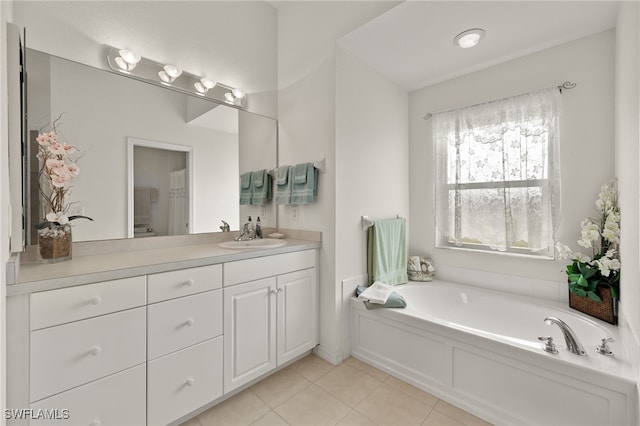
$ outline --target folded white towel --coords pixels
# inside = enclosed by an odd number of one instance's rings
[[[393,286],[377,281],[372,284],[358,296],[358,300],[364,301],[368,301],[371,303],[382,304],[386,303],[390,295],[394,290]]]

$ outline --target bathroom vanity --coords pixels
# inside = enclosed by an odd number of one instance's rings
[[[9,409],[31,409],[28,415],[37,419],[9,420],[9,424],[49,424],[47,417],[57,418],[54,424],[109,424],[154,425],[178,423],[209,407],[307,353],[318,344],[318,237],[311,240],[288,240],[285,246],[265,249],[224,249],[216,242],[79,256],[68,262],[50,265],[22,264],[7,287],[7,384]]]

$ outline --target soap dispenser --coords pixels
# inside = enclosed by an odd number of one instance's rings
[[[255,228],[255,238],[262,238],[262,234],[260,217],[257,217]]]

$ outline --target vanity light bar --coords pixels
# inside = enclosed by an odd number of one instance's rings
[[[110,69],[116,72],[122,73],[134,78],[157,85],[161,84],[178,91],[200,96],[241,108],[246,107],[247,99],[246,92],[240,88],[229,86],[211,79],[186,72],[174,65],[162,64],[143,57],[133,51],[115,48],[109,46],[107,52],[107,63]]]

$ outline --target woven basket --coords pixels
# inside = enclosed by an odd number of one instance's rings
[[[618,321],[617,312],[617,304],[618,300],[611,297],[611,289],[607,286],[597,286],[595,292],[602,300],[602,302],[598,302],[593,300],[588,297],[582,297],[569,292],[569,306],[572,308],[591,316],[602,320],[612,324],[617,325]]]

